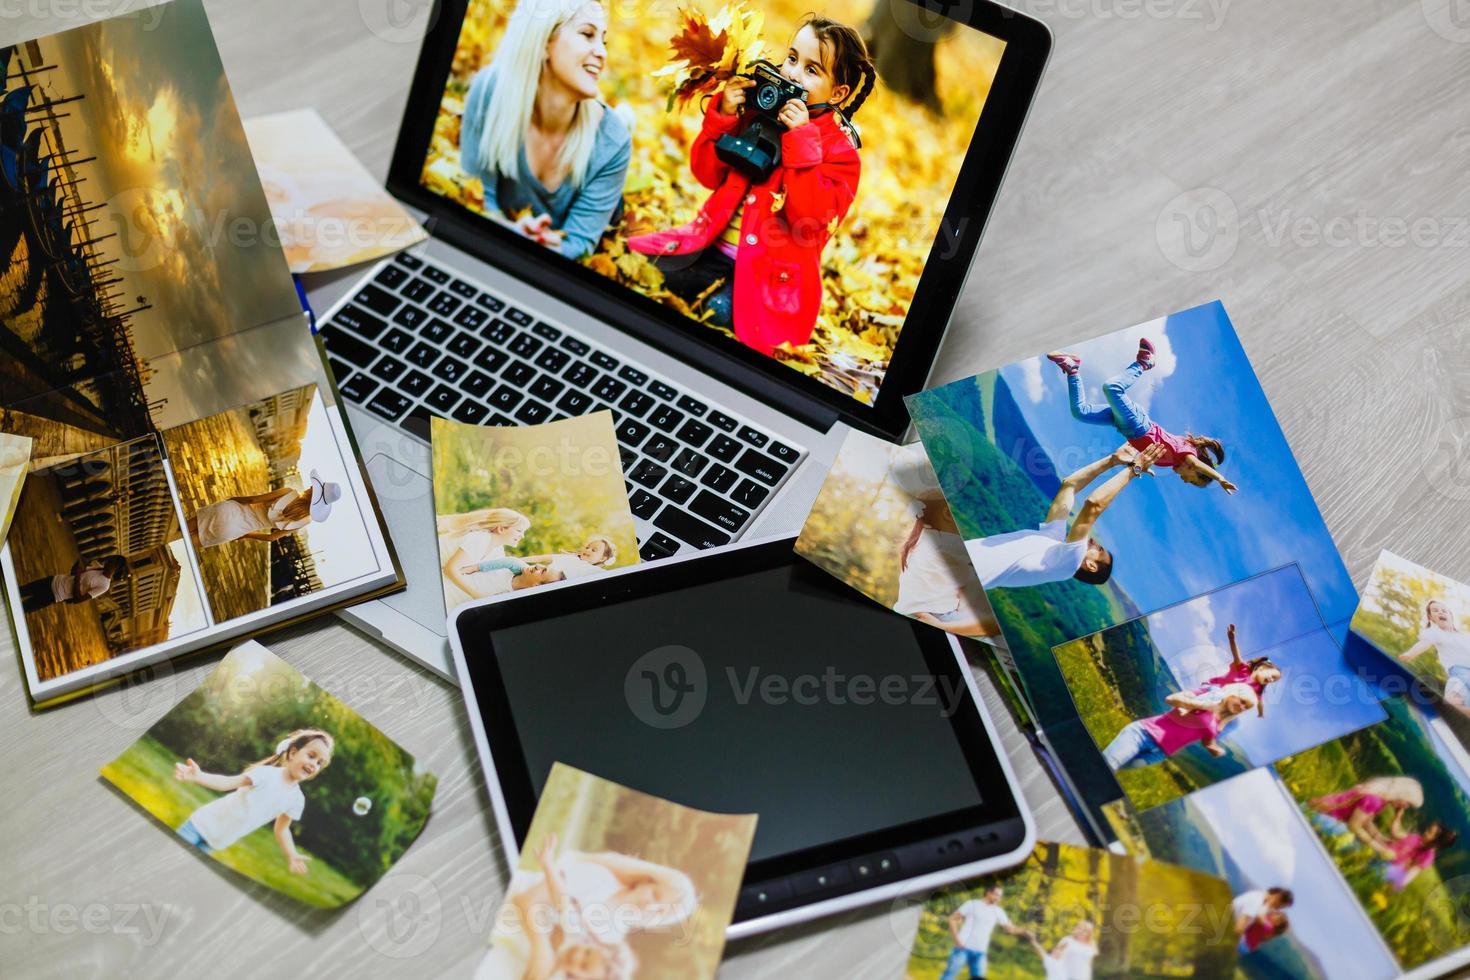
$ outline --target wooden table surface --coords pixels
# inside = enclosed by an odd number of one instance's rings
[[[1384,546],[1461,579],[1470,579],[1470,332],[1470,187],[1465,178],[1470,150],[1470,18],[1459,0],[1294,0],[1032,0],[1026,7],[1054,28],[1057,48],[936,372],[942,382],[1213,299],[1223,298],[1358,585]],[[425,760],[442,777],[432,820],[397,868],[361,900],[337,914],[307,911],[195,858],[100,781],[95,772],[197,683],[217,657],[189,664],[176,675],[32,715],[16,668],[0,670],[0,744],[5,745],[3,835],[0,839],[0,976],[466,976],[477,962],[506,878],[458,691],[331,618],[262,638],[266,644]],[[314,106],[376,174],[385,174],[430,0],[212,0],[207,5],[242,116]],[[732,945],[722,977],[899,977],[917,912],[882,907]],[[36,36],[128,9],[120,0],[0,0],[0,44]],[[989,699],[1044,836],[1080,842],[1078,829],[993,694]],[[0,662],[15,664],[7,637]]]

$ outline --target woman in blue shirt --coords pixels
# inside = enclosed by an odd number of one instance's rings
[[[594,0],[521,0],[511,17],[492,64],[480,70],[472,82],[464,110],[460,139],[461,165],[465,172],[483,180],[486,210],[506,216],[526,212],[513,226],[522,234],[574,260],[589,255],[620,207],[631,154],[631,136],[625,123],[599,99],[598,82],[606,63],[606,10]]]

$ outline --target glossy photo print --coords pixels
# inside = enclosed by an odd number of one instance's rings
[[[221,622],[317,593],[334,585],[375,574],[379,566],[361,508],[346,473],[354,458],[334,428],[317,386],[308,385],[164,431],[163,436],[184,516],[184,531],[199,564],[205,592],[216,621]]]
[[[1470,715],[1470,587],[1385,550],[1379,557],[1350,626],[1353,635],[1422,680],[1461,716]]]
[[[1376,689],[1355,675],[1335,638],[1325,629],[1297,566],[1286,566],[1089,636],[1059,645],[1053,653],[1084,726],[1136,809],[1144,809],[1385,719]],[[1066,713],[1054,712],[1065,725]]]
[[[609,411],[535,426],[473,426],[436,417],[432,420],[433,480],[441,569],[447,611],[468,601],[602,573],[639,562],[637,540]]]
[[[704,812],[641,793],[557,762],[548,776],[491,935],[491,948],[475,975],[478,980],[524,980],[529,977],[618,978],[622,980],[714,980],[756,829],[757,816]]]
[[[1140,813],[1120,801],[1106,807],[1115,832],[1131,854],[1164,861],[1223,878],[1229,885],[1230,925],[1238,949],[1240,973],[1249,980],[1274,980],[1285,977],[1333,980],[1343,977],[1383,980],[1400,974],[1392,955],[1276,775],[1269,768],[1254,770]]]
[[[999,630],[922,445],[898,446],[855,430],[848,435],[801,530],[794,549],[805,558],[882,605],[956,635],[984,638],[997,636]]]
[[[8,602],[21,642],[23,664],[35,683],[44,683],[160,643],[202,631],[213,622],[201,593],[197,572],[184,540],[183,520],[172,493],[157,437],[142,437],[27,474],[6,545]]]
[[[0,269],[0,429],[34,437],[36,459],[53,460],[156,432],[191,417],[189,406],[255,367],[247,360],[223,364],[211,378],[151,370],[148,362],[282,318],[302,319],[300,307],[279,245],[269,233],[270,215],[200,0],[177,0],[148,10],[0,49]]]
[[[1027,700],[1038,712],[1070,704],[1071,693],[1051,651],[1063,644],[1274,569],[1295,564],[1327,632],[1340,643],[1357,602],[1356,591],[1223,306],[1212,303],[924,392],[906,401],[1025,686]],[[1062,731],[1053,717],[1052,741],[1099,831],[1105,830],[1098,808],[1122,791],[1079,722]]]
[[[942,890],[928,898],[921,915],[903,980],[963,980],[980,977],[1014,980],[1082,980],[1093,977],[1229,977],[1237,962],[1236,942],[1229,925],[1231,894],[1222,880],[1181,867],[1068,844],[1041,842],[1018,868]],[[1151,926],[1138,928],[1145,916]]]
[[[818,9],[793,0],[722,4],[698,0],[640,7],[636,12],[585,0],[470,1],[422,172],[423,186],[640,295],[659,301],[689,319],[692,329],[715,330],[865,404],[876,399],[927,261],[955,244],[941,222],[1004,50],[1003,41],[939,18],[926,20],[903,0],[837,0]],[[541,90],[574,92],[576,103],[561,159],[532,166],[526,152],[526,119]]]
[[[100,769],[102,776],[132,802],[162,823],[185,846],[256,882],[313,907],[332,908],[354,900],[387,873],[424,829],[438,780],[391,739],[258,643],[250,642],[231,650],[205,680],[123,753]]]

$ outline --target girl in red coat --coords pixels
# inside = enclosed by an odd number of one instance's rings
[[[708,314],[707,322],[732,329],[742,343],[769,356],[783,341],[799,347],[809,341],[822,303],[821,252],[854,201],[861,170],[857,136],[847,121],[870,95],[877,75],[861,36],[852,27],[814,15],[798,28],[779,71],[785,78],[805,89],[805,100],[793,97],[779,109],[781,161],[764,180],[754,181],[718,157],[715,144],[723,135],[744,132],[753,113],[741,111],[753,79],[736,75],[710,103],[690,153],[694,176],[713,192],[690,224],[629,239],[628,248],[654,257],[664,276],[665,289]]]

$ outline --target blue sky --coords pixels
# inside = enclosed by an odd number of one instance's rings
[[[1163,428],[1181,435],[1187,431],[1214,436],[1227,447],[1222,472],[1241,489],[1230,497],[1215,485],[1203,490],[1183,483],[1169,469],[1129,486],[1100,520],[1097,535],[1115,554],[1114,577],[1143,611],[1158,609],[1281,565],[1299,562],[1329,625],[1349,620],[1358,599],[1265,396],[1221,305],[1211,304],[1072,346],[1084,358],[1081,373],[1090,401],[1102,402],[1101,384],[1132,361],[1139,337],[1147,336],[1158,348],[1158,365],[1133,388],[1133,395]],[[1041,356],[1000,370],[1034,433],[1062,475],[1116,448],[1124,440],[1110,428],[1079,423],[1070,416],[1065,379],[1060,370]]]
[[[1148,615],[1149,632],[1164,661],[1170,665],[1181,688],[1189,688],[1223,672],[1231,660],[1226,628],[1234,622],[1243,659],[1267,655],[1283,671],[1282,679],[1266,689],[1266,718],[1248,712],[1228,726],[1222,738],[1243,750],[1253,765],[1262,765],[1383,720],[1386,716],[1375,693],[1346,666],[1340,647],[1324,627],[1298,569],[1288,566]]]
[[[1391,977],[1399,974],[1397,966],[1292,802],[1268,770],[1256,770],[1197,792],[1188,799],[1203,813],[1223,847],[1249,877],[1249,888],[1289,887],[1295,894],[1294,906],[1288,910],[1292,932],[1321,961],[1327,977]]]

